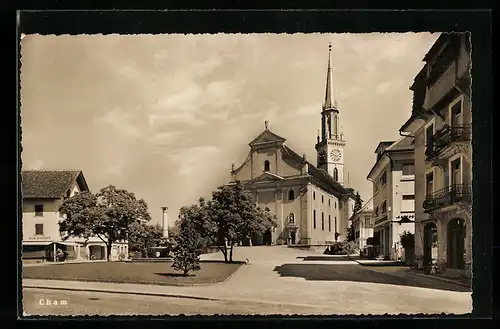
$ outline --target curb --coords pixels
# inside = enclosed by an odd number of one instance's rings
[[[410,273],[412,273],[416,275],[428,278],[439,280],[445,282],[456,284],[462,286],[471,288],[471,286],[470,284],[466,284],[452,279],[445,278],[438,276],[429,275],[415,272],[415,271],[410,270]]]
[[[34,285],[24,285],[23,288],[50,290],[70,291],[87,292],[112,293],[113,294],[128,294],[135,295],[152,296],[161,297],[180,298],[200,300],[219,301],[219,299],[215,298],[195,296],[174,294],[152,293],[132,291],[125,291],[106,289],[79,288],[68,288],[50,287],[46,287]]]

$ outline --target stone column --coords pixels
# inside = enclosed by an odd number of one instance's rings
[[[161,207],[162,211],[162,219],[163,237],[167,239],[168,239],[168,207],[164,206],[165,207]]]

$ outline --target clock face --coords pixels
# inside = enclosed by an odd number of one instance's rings
[[[333,161],[339,161],[341,158],[341,154],[340,150],[336,149],[335,149],[331,151],[330,156]]]

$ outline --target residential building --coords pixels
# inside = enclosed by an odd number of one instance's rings
[[[416,257],[418,267],[427,268],[433,259],[437,261],[440,267],[458,274],[471,275],[472,253],[472,146],[472,131],[470,87],[471,80],[470,71],[471,63],[469,33],[442,33],[424,58],[425,66],[416,76],[413,84],[410,88],[413,92],[413,102],[412,115],[400,129],[401,133],[413,136],[415,147]]]
[[[242,165],[232,171],[232,182],[241,181],[246,189],[252,192],[258,205],[263,208],[268,207],[278,218],[277,227],[273,230],[268,230],[264,235],[252,237],[252,244],[285,244],[322,245],[344,240],[347,234],[348,220],[352,215],[354,207],[354,194],[344,187],[344,148],[346,144],[339,127],[339,111],[333,90],[333,81],[331,63],[331,49],[330,47],[327,73],[325,97],[321,113],[321,133],[315,146],[317,153],[317,166],[307,161],[305,155],[301,156],[285,145],[286,139],[277,135],[269,130],[267,120],[265,130],[250,143],[250,152]]]
[[[68,252],[68,259],[106,259],[107,251],[106,243],[97,237],[91,237],[87,240],[77,237],[72,237],[64,241],[59,231],[59,221],[64,220],[64,216],[58,211],[65,199],[72,197],[76,194],[89,191],[83,172],[66,170],[22,170],[22,177],[23,210],[22,219],[22,235],[23,260],[54,260],[57,248]],[[112,245],[111,259],[115,261],[120,253],[128,255],[128,245],[126,241],[119,241]]]
[[[355,241],[361,251],[367,246],[367,238],[373,238],[374,220],[374,216],[373,207],[363,207],[362,210],[354,214],[351,218],[352,223],[354,230],[354,235]]]
[[[373,183],[374,231],[374,239],[379,242],[379,248],[378,252],[388,259],[398,259],[398,253],[402,247],[400,244],[400,236],[404,231],[414,233],[414,180],[413,139],[409,137],[402,137],[398,141],[380,142],[376,149],[376,162],[368,174],[367,179]]]

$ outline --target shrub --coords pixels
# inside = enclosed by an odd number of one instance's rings
[[[402,246],[406,249],[406,248],[410,249],[414,248],[415,240],[414,234],[408,231],[404,231],[400,236],[400,241]]]
[[[331,247],[331,254],[334,255],[345,255],[350,256],[350,255],[355,253],[358,249],[358,245],[353,241],[345,241],[341,242],[335,242]]]
[[[120,253],[118,256],[118,260],[120,261],[124,261],[126,257],[127,256],[123,253]]]
[[[191,221],[184,221],[180,226],[180,231],[176,238],[176,246],[174,250],[174,258],[172,268],[182,271],[185,277],[190,271],[196,271],[200,270],[199,259],[203,246],[203,240]]]

